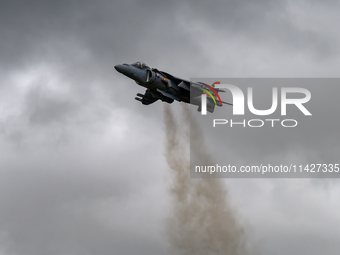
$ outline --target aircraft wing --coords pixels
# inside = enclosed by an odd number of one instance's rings
[[[230,105],[233,104],[225,102],[220,100],[219,92],[225,92],[225,91],[214,86],[215,82],[211,87],[207,84],[200,82],[192,82],[172,75],[166,72],[155,69],[152,70],[159,73],[169,80],[170,80],[175,84],[177,88],[173,88],[178,91],[177,97],[166,92],[158,90],[156,90],[164,95],[162,96],[168,97],[175,100],[190,103],[190,97],[192,104],[200,105],[200,100],[202,93],[206,93],[202,89],[208,90],[214,98],[213,100],[209,95],[208,97],[208,105],[207,107],[208,111],[213,112],[216,103],[217,106],[222,106],[222,103]]]

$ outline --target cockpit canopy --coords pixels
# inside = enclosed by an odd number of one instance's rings
[[[133,65],[131,66],[137,67],[143,69],[148,68],[150,67],[143,62],[136,62],[130,65]]]

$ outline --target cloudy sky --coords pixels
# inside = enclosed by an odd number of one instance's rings
[[[218,1],[214,2],[198,1],[95,1],[4,1],[0,2],[0,224],[0,254],[172,254],[166,232],[166,220],[170,205],[170,171],[165,159],[163,109],[162,102],[157,102],[147,107],[134,100],[135,94],[144,92],[142,87],[115,71],[113,65],[144,60],[148,65],[187,79],[200,77],[338,77],[340,54],[338,29],[340,5],[335,1]],[[337,180],[303,179],[226,179],[230,200],[240,217],[240,221],[246,231],[248,246],[262,254],[340,254],[339,184]],[[182,113],[179,102],[170,105],[178,116]]]

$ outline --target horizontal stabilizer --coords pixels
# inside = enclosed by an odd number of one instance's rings
[[[221,89],[215,88],[216,92],[219,92],[217,93],[222,92],[226,92],[226,91]]]
[[[232,105],[234,104],[222,101],[222,103],[230,105]]]

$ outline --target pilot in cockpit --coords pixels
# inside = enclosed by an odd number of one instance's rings
[[[138,67],[142,69],[148,68],[150,67],[143,62],[136,62],[130,65],[137,67]]]

